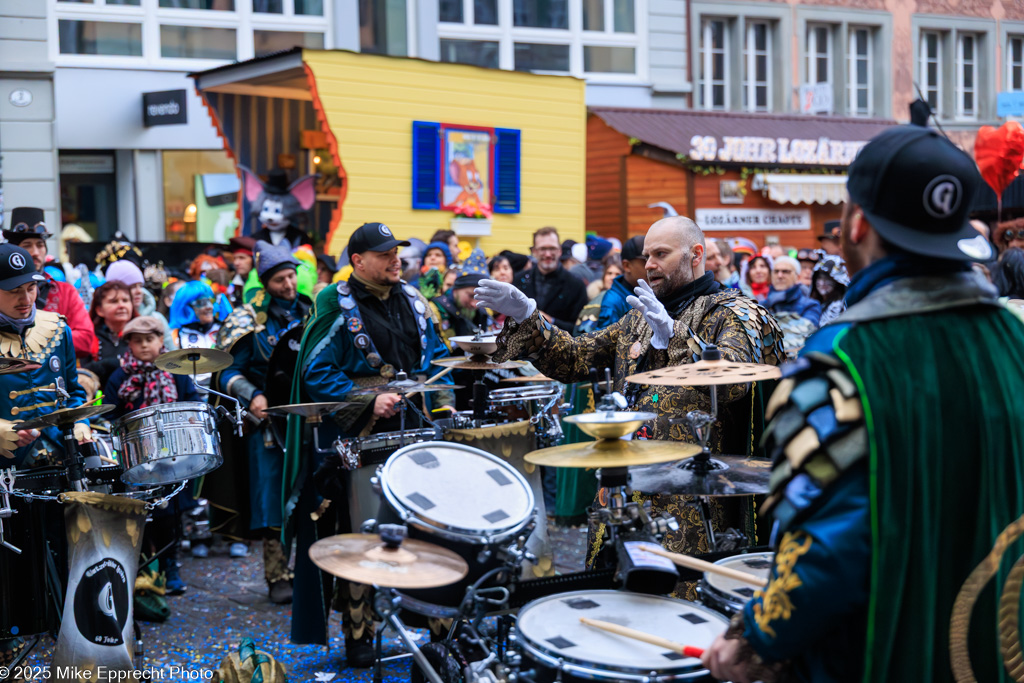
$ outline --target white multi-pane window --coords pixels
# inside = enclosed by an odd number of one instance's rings
[[[977,118],[978,56],[978,38],[975,34],[962,33],[957,35],[956,60],[956,111],[958,117],[967,118]]]
[[[746,26],[744,46],[744,61],[743,92],[744,110],[753,112],[762,111],[770,111],[772,96],[772,35],[770,23],[762,21],[750,21]]]
[[[202,68],[205,62],[239,61],[299,46],[313,48],[330,47],[329,33],[331,0],[50,0],[55,36],[53,58],[63,64],[91,64],[107,66],[150,64],[180,65],[184,68]]]
[[[726,19],[706,18],[702,20],[699,48],[699,100],[701,109],[716,110],[723,110],[729,107],[728,78],[729,44],[728,24]]]
[[[1006,83],[1008,90],[1015,91],[1020,91],[1024,90],[1024,36],[1018,35],[1012,35],[1008,37],[1006,49],[1007,63],[1007,68]]]
[[[576,76],[609,80],[635,80],[642,71],[638,21],[642,16],[641,0],[439,0],[440,61],[472,64],[491,68],[548,73],[565,73]]]
[[[864,27],[850,27],[848,34],[847,63],[847,113],[852,116],[864,116],[873,114],[872,43],[872,32],[870,28]]]
[[[942,42],[942,34],[936,31],[923,31],[920,37],[919,46],[919,67],[920,71],[918,79],[925,100],[936,115],[940,115],[943,97]]]
[[[821,83],[832,83],[833,69],[832,29],[829,25],[815,24],[809,24],[807,28],[806,45],[806,82],[810,84]]]

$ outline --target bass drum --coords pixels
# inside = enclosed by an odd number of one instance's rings
[[[609,633],[581,623],[580,617],[609,622],[663,637],[672,641],[705,649],[727,629],[729,622],[721,615],[698,604],[665,597],[611,590],[573,592],[550,596],[527,604],[519,613],[517,620],[518,640],[524,658],[535,666],[537,683],[592,681],[631,681],[649,683],[665,681],[714,681],[699,659],[681,656],[664,648]]]

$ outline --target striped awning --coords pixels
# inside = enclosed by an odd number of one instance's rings
[[[776,174],[760,174],[764,190],[770,199],[781,204],[842,204],[847,200],[846,183],[847,175],[795,174]]]

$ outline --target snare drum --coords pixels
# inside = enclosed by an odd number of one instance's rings
[[[216,414],[211,406],[198,402],[179,402],[140,409],[122,417],[113,425],[114,449],[121,454],[121,461],[126,470],[122,476],[124,482],[132,485],[149,486],[172,484],[201,476],[219,467],[223,463],[216,423]]]
[[[22,551],[18,554],[5,547],[0,547],[0,639],[55,632],[60,623],[60,613],[55,604],[63,600],[63,586],[67,578],[67,548],[63,506],[55,501],[32,500],[10,495],[10,506],[17,513],[3,521],[4,539]],[[66,471],[62,468],[46,467],[16,473],[14,490],[52,496],[67,490]],[[47,584],[49,571],[48,552],[58,575],[55,581],[61,593],[52,597]]]
[[[716,574],[706,572],[698,587],[701,603],[729,617],[741,610],[754,595],[757,588],[749,584]],[[755,575],[753,576],[768,579],[774,558],[774,552],[762,552],[737,555],[719,560],[713,564]]]
[[[575,591],[551,596],[527,604],[519,613],[517,621],[518,640],[523,656],[536,668],[536,682],[597,680],[602,681],[642,681],[646,682],[714,680],[698,659],[681,655],[660,647],[607,632],[580,623],[581,617],[610,622],[662,637],[675,642],[705,649],[729,626],[724,616],[697,604],[665,597],[610,590]]]
[[[395,452],[379,471],[379,482],[383,498],[378,521],[403,521],[409,528],[409,536],[441,545],[459,553],[469,564],[469,574],[462,582],[442,588],[409,592],[414,598],[440,605],[458,605],[467,586],[500,563],[495,548],[513,541],[516,535],[527,530],[534,517],[535,499],[530,486],[518,471],[503,460],[484,451],[462,445],[444,442],[428,442],[405,447]]]
[[[493,389],[488,393],[488,413],[503,416],[505,420],[510,421],[529,419],[536,413],[538,409],[554,400],[562,394],[562,388],[558,384],[550,383],[520,386],[507,388]]]

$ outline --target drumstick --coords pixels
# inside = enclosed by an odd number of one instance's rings
[[[580,617],[581,623],[596,628],[661,647],[688,657],[700,658],[703,654],[704,650],[695,646],[685,645],[657,636],[609,622]]]
[[[425,385],[429,385],[445,376],[455,368],[447,368],[442,371],[431,377],[422,383]],[[407,398],[413,396],[420,392],[412,392],[404,396]]]
[[[117,460],[110,458],[106,456],[99,455],[97,456],[101,461],[106,462],[114,465],[118,465],[120,464]]]
[[[645,546],[643,550],[665,557],[677,565],[704,572],[713,573],[761,588],[768,586],[768,580],[745,572],[725,567],[692,557],[668,551],[658,547]]]

